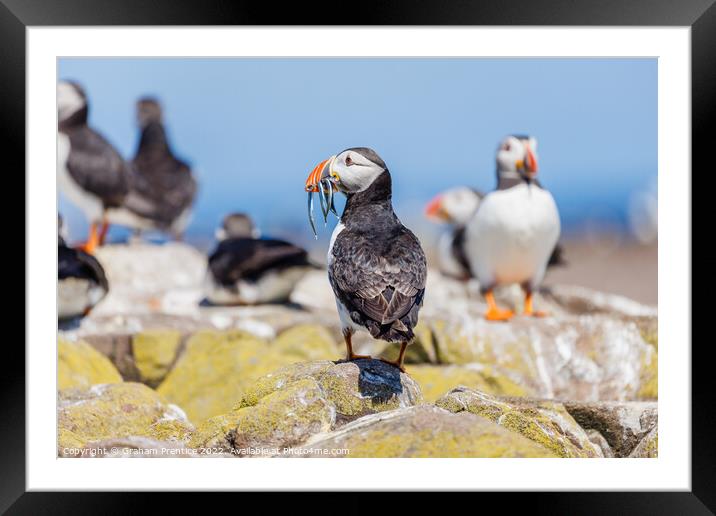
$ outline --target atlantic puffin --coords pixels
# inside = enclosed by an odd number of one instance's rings
[[[488,304],[486,319],[500,321],[509,320],[515,313],[497,307],[492,290],[499,285],[519,283],[525,294],[524,315],[541,316],[546,314],[533,309],[533,294],[542,282],[548,262],[560,235],[560,219],[556,204],[551,194],[541,186],[537,179],[538,165],[536,150],[537,142],[534,137],[511,135],[502,140],[497,153],[497,188],[482,199],[477,210],[467,225],[465,237],[465,250],[471,270],[480,282],[480,288]]]
[[[206,300],[213,305],[250,305],[283,302],[287,301],[296,284],[310,270],[318,267],[309,260],[308,254],[305,250],[284,240],[259,238],[259,233],[250,217],[241,213],[233,213],[225,217],[220,228],[216,232],[219,243],[208,259],[208,268],[205,289]]]
[[[87,315],[93,307],[105,297],[109,290],[108,282],[103,268],[96,258],[80,249],[74,249],[66,245],[61,216],[58,215],[58,292],[57,296],[58,308],[58,320],[64,321]]]
[[[477,209],[484,194],[470,187],[455,187],[437,195],[426,205],[425,214],[429,220],[450,225],[449,230],[442,233],[439,238],[437,250],[438,266],[442,274],[456,279],[467,280],[472,277],[468,260],[464,250],[465,231],[466,225]]]
[[[81,249],[92,254],[97,246],[103,244],[109,226],[108,211],[121,206],[129,188],[129,169],[127,164],[118,152],[106,139],[87,124],[88,104],[86,93],[77,82],[60,81],[57,86],[58,120],[57,153],[57,174],[58,186],[70,200],[83,211],[90,225],[89,236]]]
[[[170,145],[163,123],[161,105],[157,99],[149,97],[139,99],[136,105],[137,121],[141,134],[136,154],[131,162],[131,176],[130,189],[124,201],[121,209],[110,211],[110,221],[134,228],[136,235],[145,230],[158,230],[172,235],[175,239],[180,240],[190,219],[193,203],[197,190],[197,185],[189,165],[176,157]]]
[[[465,249],[465,236],[466,226],[477,209],[484,194],[478,190],[467,186],[460,186],[442,192],[434,196],[425,207],[425,214],[428,219],[435,222],[449,225],[448,230],[441,233],[438,240],[437,253],[438,268],[443,275],[461,280],[467,280],[475,276],[471,273]],[[566,265],[563,247],[557,243],[547,263],[547,268]]]
[[[374,338],[401,344],[397,361],[385,361],[404,371],[403,362],[406,347],[414,338],[414,329],[424,297],[427,272],[426,258],[420,243],[416,236],[400,222],[392,207],[392,183],[390,173],[384,161],[371,148],[359,147],[348,149],[322,162],[313,169],[306,182],[306,191],[313,192],[327,179],[331,185],[331,191],[336,190],[345,194],[347,199],[344,210],[332,235],[327,255],[329,281],[335,296],[349,361],[371,357],[354,354],[352,346],[352,335],[358,330],[367,330]]]

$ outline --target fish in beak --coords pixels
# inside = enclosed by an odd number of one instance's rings
[[[313,213],[313,194],[318,193],[319,199],[324,220],[324,227],[327,223],[328,212],[331,212],[338,216],[334,203],[335,187],[336,183],[339,179],[337,174],[331,170],[333,164],[336,158],[335,155],[318,164],[311,172],[308,177],[305,184],[305,190],[308,194],[308,211],[309,221],[316,240],[318,237],[315,225],[315,219]]]

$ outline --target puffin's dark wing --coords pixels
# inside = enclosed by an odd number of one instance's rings
[[[119,207],[128,190],[128,168],[126,163],[113,146],[100,135],[85,125],[68,132],[71,148],[67,163],[68,170],[73,179],[85,190],[100,198],[106,206]]]
[[[451,248],[452,256],[468,275],[469,277],[471,268],[470,267],[469,261],[465,253],[465,242],[466,226],[460,226],[455,228],[452,235]]]
[[[425,287],[427,268],[425,256],[417,239],[410,231],[401,226],[388,238],[376,239],[367,234],[344,231],[339,234],[332,249],[333,259],[330,266],[329,277],[339,298],[349,309],[358,311],[381,326],[389,325],[414,312],[407,322],[411,324],[417,323],[417,311],[412,309],[421,304]]]
[[[226,285],[232,285],[241,279],[255,280],[267,271],[295,266],[310,266],[306,250],[281,240],[241,238],[231,238],[221,242],[209,258],[209,269],[216,280],[220,283]]]
[[[96,258],[91,255],[80,250],[74,249],[61,244],[58,247],[58,279],[75,278],[85,279],[96,283],[108,291],[109,289],[108,282],[103,268]]]
[[[197,185],[187,164],[171,156],[164,155],[155,159],[139,155],[132,163],[131,178],[131,190],[124,203],[125,207],[145,218],[153,219],[162,225],[168,226],[188,208],[192,205],[197,189]]]
[[[554,249],[549,259],[548,263],[548,267],[561,266],[567,265],[567,262],[564,257],[564,248],[559,244],[557,244]]]

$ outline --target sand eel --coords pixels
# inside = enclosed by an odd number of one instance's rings
[[[58,319],[67,320],[87,315],[93,307],[105,297],[109,290],[108,282],[103,269],[99,262],[91,255],[79,249],[70,248],[66,244],[62,229],[62,221],[60,216],[58,223]]]
[[[110,221],[134,228],[136,234],[140,234],[144,230],[157,230],[169,233],[176,239],[181,239],[191,216],[192,206],[197,190],[197,185],[189,166],[174,155],[169,143],[162,119],[162,111],[159,102],[152,98],[142,98],[137,103],[137,120],[141,130],[141,136],[136,154],[131,163],[131,175],[130,190],[120,210],[111,210]]]
[[[77,83],[61,81],[57,87],[58,117],[58,138],[57,172],[58,186],[72,202],[81,208],[90,224],[89,236],[82,248],[91,254],[97,246],[103,243],[109,226],[107,215],[108,210],[121,206],[128,191],[128,166],[120,155],[106,139],[87,125],[88,104],[85,92]]]
[[[552,195],[540,185],[536,178],[538,167],[536,151],[537,143],[535,139],[527,136],[509,136],[500,144],[497,155],[497,189],[484,197],[474,215],[467,225],[465,236],[465,249],[471,270],[477,278],[488,305],[487,320],[508,320],[514,313],[497,307],[492,291],[498,285],[519,283],[525,292],[524,315],[545,315],[533,309],[533,293],[541,284],[549,259],[560,235],[560,223],[558,210]]]
[[[456,279],[467,280],[473,277],[464,247],[466,226],[477,209],[484,194],[470,187],[464,186],[452,188],[438,194],[426,205],[425,214],[429,220],[449,225],[449,229],[441,233],[438,241],[437,252],[438,267],[442,274]],[[561,266],[566,264],[563,248],[558,244],[554,249],[548,262],[548,267]]]
[[[225,217],[222,226],[217,232],[220,242],[209,258],[205,292],[207,301],[217,305],[248,305],[283,302],[287,301],[296,284],[310,270],[317,267],[310,262],[306,250],[285,241],[274,239],[260,239],[251,219],[243,214],[232,214]]]
[[[427,271],[426,258],[420,243],[413,233],[404,226],[393,211],[391,176],[384,162],[373,150],[366,148],[352,148],[328,159],[314,168],[306,183],[306,191],[321,190],[328,180],[333,188],[345,194],[347,201],[339,223],[333,232],[327,256],[329,278],[336,300],[349,360],[371,357],[353,354],[352,336],[355,331],[367,330],[374,338],[401,344],[399,356],[395,362],[388,362],[403,370],[403,359],[407,345],[414,339],[414,328],[418,321],[418,313],[423,301]],[[331,205],[332,197],[325,203]]]

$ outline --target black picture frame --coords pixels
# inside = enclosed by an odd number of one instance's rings
[[[355,5],[337,4],[330,7],[302,2],[276,4],[272,2],[169,0],[0,0],[0,107],[4,161],[18,170],[25,170],[25,29],[31,26],[106,25],[342,25],[348,22],[363,25],[532,25],[687,26],[691,27],[692,119],[692,168],[708,174],[713,167],[712,137],[716,99],[716,0],[522,0],[484,1],[456,0],[450,3],[438,0],[363,1]],[[483,494],[516,508],[524,502],[534,514],[714,514],[716,510],[716,422],[713,384],[708,384],[710,339],[692,348],[692,492],[663,492]],[[3,357],[6,365],[0,377],[0,470],[0,510],[9,514],[124,514],[138,512],[145,505],[135,494],[130,497],[116,493],[52,493],[25,492],[25,356],[22,347],[5,346]],[[174,495],[161,501],[164,512],[186,505],[185,497]],[[343,498],[343,506],[357,507],[366,502],[357,492]],[[689,342],[669,343],[687,348]],[[211,504],[218,507],[221,501],[215,498]],[[292,500],[300,505],[301,496]]]

